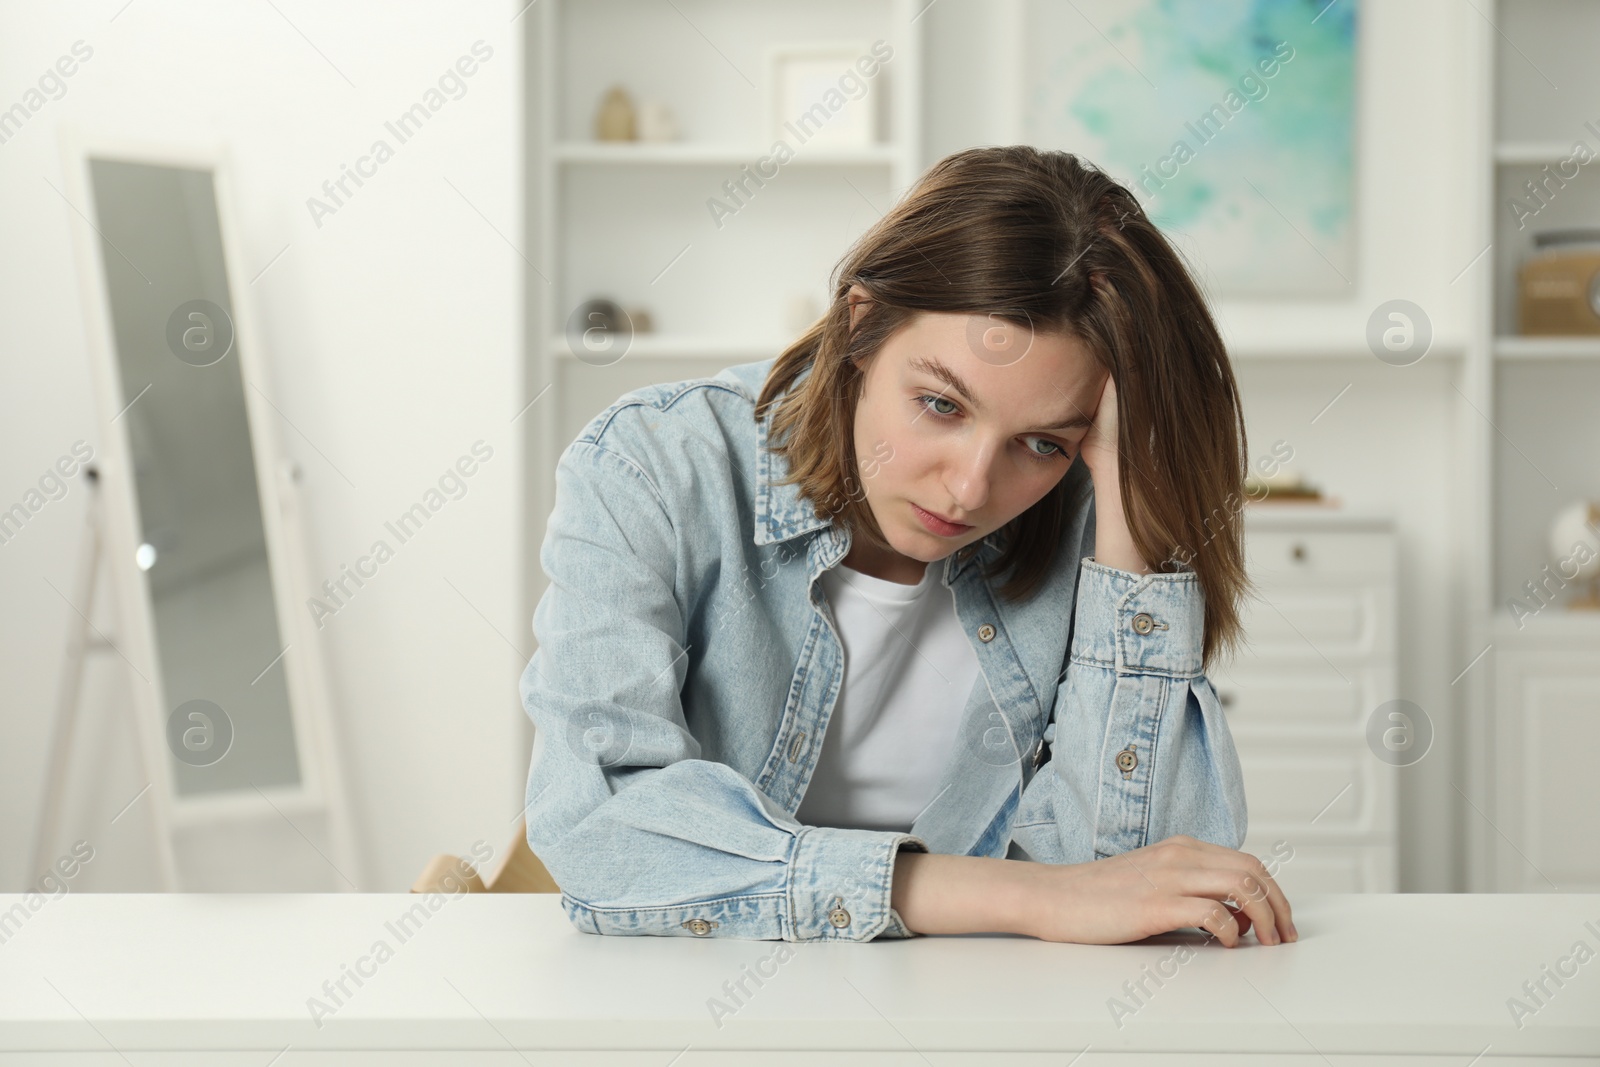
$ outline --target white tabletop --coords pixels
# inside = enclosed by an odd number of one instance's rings
[[[1188,931],[1121,946],[1075,946],[997,934],[803,945],[710,938],[588,936],[571,927],[553,895],[475,894],[434,898],[437,908],[403,930],[399,919],[425,898],[400,894],[69,894],[30,911],[22,895],[0,895],[0,1063],[18,1050],[78,1050],[143,1064],[196,1060],[135,1055],[135,1050],[293,1050],[278,1062],[356,1062],[355,1054],[305,1057],[310,1050],[419,1049],[484,1051],[593,1050],[584,1063],[807,1062],[714,1050],[862,1050],[838,1062],[1018,1062],[994,1052],[1052,1053],[1032,1061],[1066,1065],[1080,1053],[1136,1052],[1276,1053],[1278,1062],[1321,1062],[1351,1055],[1448,1054],[1460,1065],[1549,1057],[1538,1063],[1600,1063],[1600,957],[1600,895],[1332,895],[1295,900],[1298,943],[1229,949]],[[349,997],[323,990],[358,965],[370,976],[344,982]],[[333,1010],[318,1027],[307,1001],[315,996]],[[1514,997],[1534,1009],[1517,1024],[1507,1003]],[[1522,984],[1543,980],[1551,995],[1530,999]],[[1130,996],[1124,985],[1142,979],[1149,995]],[[959,1050],[988,1051],[984,1058],[938,1056]],[[436,1062],[469,1062],[458,1051]],[[1117,1062],[1167,1062],[1165,1055]],[[1566,970],[1563,987],[1545,976]]]

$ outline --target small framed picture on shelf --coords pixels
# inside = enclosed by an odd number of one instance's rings
[[[769,45],[766,63],[766,107],[768,136],[784,142],[797,153],[808,147],[843,149],[871,147],[878,139],[876,93],[881,92],[881,78],[864,77],[858,67],[863,55],[871,59],[871,46],[866,40]]]

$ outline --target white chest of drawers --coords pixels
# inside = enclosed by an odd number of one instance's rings
[[[1242,850],[1261,857],[1287,892],[1397,892],[1397,775],[1421,752],[1427,736],[1427,723],[1390,714],[1408,708],[1384,705],[1397,698],[1397,540],[1391,519],[1295,504],[1255,504],[1245,510],[1247,568],[1258,594],[1244,605],[1245,645],[1238,656],[1208,672],[1221,700],[1244,771],[1248,809],[1247,837]]]

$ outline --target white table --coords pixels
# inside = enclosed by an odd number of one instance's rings
[[[934,937],[866,943],[792,944],[707,938],[605,937],[576,932],[549,895],[476,894],[442,898],[408,930],[398,920],[424,898],[405,895],[68,894],[18,918],[19,895],[1,895],[0,1064],[251,1064],[674,1064],[1023,1064],[1096,1064],[1379,1063],[1479,1065],[1600,1063],[1600,956],[1583,963],[1519,1029],[1506,1004],[1582,942],[1600,952],[1600,895],[1331,895],[1294,901],[1300,942],[1228,949],[1185,931],[1122,946],[1067,945],[1009,936]],[[358,966],[369,975],[336,1002],[322,987]],[[1161,980],[1139,1006],[1123,989],[1148,967]],[[317,1026],[307,1002],[316,995],[335,1010]],[[1114,996],[1136,1011],[1116,1021],[1108,1004]],[[743,978],[749,995],[734,999],[723,985]],[[713,1016],[716,997],[732,1014]]]

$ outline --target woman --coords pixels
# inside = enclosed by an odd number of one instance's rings
[[[1202,927],[1232,947],[1253,924],[1263,944],[1295,939],[1289,903],[1258,859],[1240,852],[1247,816],[1238,759],[1205,665],[1240,637],[1236,603],[1246,588],[1239,507],[1246,458],[1242,415],[1225,349],[1195,284],[1130,192],[1072,155],[1016,146],[969,149],[941,160],[838,264],[829,311],[778,358],[628,393],[595,418],[562,454],[540,563],[551,581],[533,616],[539,647],[522,678],[522,701],[538,728],[527,791],[528,842],[558,882],[569,919],[585,932],[811,940],[1008,931],[1056,941],[1116,944],[1183,927]]]

